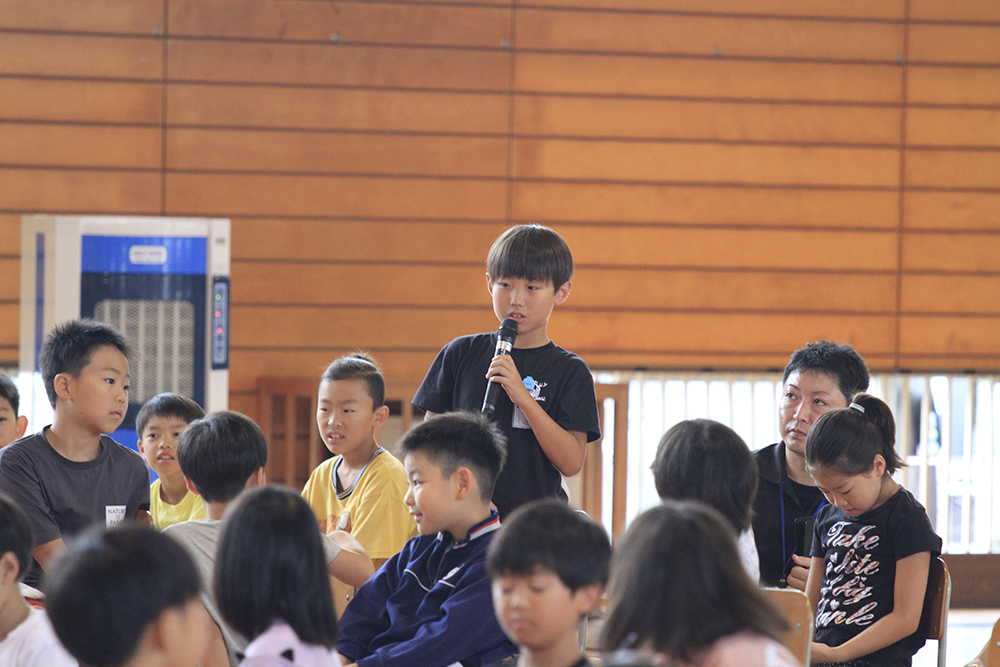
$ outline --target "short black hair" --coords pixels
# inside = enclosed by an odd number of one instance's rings
[[[655,486],[661,499],[699,500],[718,510],[739,533],[751,528],[752,506],[758,483],[757,468],[750,450],[741,437],[729,427],[715,421],[706,419],[694,419],[679,422],[669,429],[661,439],[651,468],[654,476]]]
[[[245,488],[250,477],[267,463],[268,449],[266,438],[259,426],[247,416],[231,411],[219,411],[190,423],[180,436],[177,448],[178,461],[182,471],[206,502],[228,502],[237,497]]]
[[[571,279],[574,273],[574,263],[571,251],[563,238],[553,230],[537,224],[525,224],[509,228],[496,239],[489,252],[487,260],[487,272],[492,282],[502,278],[518,278],[534,281],[550,281],[556,290]]]
[[[797,370],[801,372],[810,370],[825,373],[836,379],[839,389],[849,403],[856,394],[867,390],[870,381],[868,368],[863,359],[851,345],[844,343],[838,344],[828,340],[820,340],[808,344],[804,347],[793,352],[784,370],[782,385],[786,382],[790,374]]]
[[[607,583],[611,553],[611,546],[604,528],[593,521],[582,512],[571,509],[566,503],[553,499],[543,499],[521,506],[511,514],[489,547],[487,565],[491,579],[506,575],[531,575],[540,568],[556,574],[564,585],[573,592],[590,585]]]
[[[132,525],[88,532],[68,543],[68,549],[58,556],[46,578],[46,609],[59,640],[80,663],[96,667],[108,667],[124,664],[133,657],[148,626],[169,609],[178,609],[199,598],[200,576],[191,557],[178,542],[150,527]]]
[[[141,408],[136,418],[136,428],[138,436],[142,438],[147,424],[152,417],[176,417],[190,423],[205,416],[205,411],[193,400],[184,396],[170,392],[166,392],[157,395],[149,399]]]
[[[274,486],[264,486],[247,492],[227,514],[219,544],[215,567],[214,591],[220,613],[232,628],[250,639],[257,638],[279,619],[288,624],[303,642],[334,648],[337,636],[337,619],[328,577],[327,561],[314,513],[307,502],[293,490]]]
[[[18,581],[22,580],[32,563],[31,551],[34,545],[33,533],[29,519],[22,509],[6,494],[0,493],[0,556],[8,552],[13,553],[17,559],[19,564]]]
[[[325,371],[321,377],[321,381],[359,380],[365,383],[373,404],[373,409],[377,409],[385,405],[385,380],[376,362],[368,355],[362,352],[356,352],[350,355],[335,360]]]
[[[106,346],[115,348],[127,358],[131,355],[131,351],[123,336],[108,324],[90,319],[79,319],[57,325],[46,337],[39,355],[39,365],[50,404],[55,407],[57,398],[54,383],[56,375],[63,373],[76,377],[90,362],[94,350]]]
[[[7,374],[0,372],[0,398],[6,399],[10,404],[16,418],[19,413],[19,405],[20,397],[18,389],[15,383]]]
[[[397,445],[399,456],[405,458],[406,454],[419,453],[441,468],[443,475],[449,477],[460,467],[468,467],[476,477],[484,503],[490,502],[496,480],[506,460],[506,440],[495,424],[480,414],[468,412],[452,412],[438,415],[419,424],[406,433]]]
[[[830,468],[844,475],[851,476],[865,473],[873,468],[875,455],[882,455],[886,465],[886,472],[890,474],[907,465],[895,450],[895,423],[890,407],[881,400],[868,394],[857,394],[849,407],[829,411],[820,415],[809,430],[805,448],[806,468],[811,470]]]
[[[746,631],[777,639],[787,626],[780,612],[764,595],[742,565],[733,531],[720,513],[699,501],[667,501],[646,511],[633,521],[613,554],[608,614],[601,634],[601,644],[604,651],[643,646],[667,655],[677,662],[694,663],[700,652],[722,637]]]

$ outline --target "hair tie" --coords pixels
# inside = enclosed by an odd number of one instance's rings
[[[865,413],[865,409],[862,405],[852,402],[849,406],[849,408],[854,409],[858,411],[863,414]]]

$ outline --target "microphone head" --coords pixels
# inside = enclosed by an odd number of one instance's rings
[[[517,338],[518,330],[518,324],[516,320],[509,318],[507,318],[502,321],[498,333],[500,339],[509,339],[512,341]]]

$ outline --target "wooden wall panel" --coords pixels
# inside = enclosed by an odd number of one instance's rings
[[[1000,193],[987,192],[950,191],[927,192],[916,191],[905,193],[903,219],[907,228],[916,229],[920,228],[944,230],[989,230],[995,233],[1000,225]]]
[[[935,313],[975,315],[985,314],[1000,315],[1000,272],[992,275],[969,271],[966,275],[916,274],[904,275],[901,286],[901,309],[908,314],[923,313]]]
[[[498,50],[462,50],[435,48],[389,49],[365,45],[264,42],[235,43],[231,42],[177,40],[169,49],[169,70],[172,78],[185,81],[227,82],[389,88],[505,91],[509,82],[509,52]]]
[[[636,138],[760,143],[857,144],[898,145],[901,113],[899,107],[793,104],[660,99],[637,99],[519,95],[516,99],[514,125],[516,135]]]
[[[916,24],[910,28],[908,47],[909,59],[916,62],[961,63],[1000,65],[1000,25],[938,25]]]
[[[906,180],[908,185],[914,187],[976,188],[1000,189],[1000,152],[990,151],[967,151],[919,150],[911,149],[906,152]]]
[[[804,4],[795,0],[757,0],[751,4],[740,0],[712,0],[711,4],[700,0],[534,0],[533,5],[553,7],[576,8],[582,7],[608,9],[630,9],[681,13],[685,12],[766,17],[778,16],[791,17],[805,16],[820,17],[887,19],[901,19],[905,17],[903,0],[821,0]],[[977,0],[982,2],[990,0]]]
[[[821,147],[751,146],[685,143],[656,143],[639,141],[539,140],[518,140],[515,145],[514,173],[517,178],[608,181],[702,183],[770,185],[807,185],[881,187],[899,187],[899,151],[894,149],[866,149]],[[866,164],[866,169],[858,171],[857,164]]]
[[[233,127],[466,133],[481,134],[506,133],[507,97],[493,94],[399,91],[227,86],[200,84],[176,84],[171,87],[167,102],[167,117],[170,124]]]
[[[1000,105],[1000,68],[988,68],[939,66],[916,66],[906,67],[907,87],[907,100],[912,105],[948,106],[953,105]]]
[[[207,173],[167,173],[166,196],[169,209],[177,214],[238,215],[273,215],[354,217],[363,216],[459,219],[495,219],[504,217],[506,182],[497,180],[397,178],[378,179],[359,177],[274,176],[267,175]]]
[[[897,65],[830,64],[807,62],[761,62],[720,58],[716,59],[695,59],[624,55],[539,53],[519,53],[515,61],[516,88],[520,92],[548,92],[619,96],[658,96],[755,100],[898,103],[901,93],[901,68]]]
[[[951,21],[983,21],[1000,22],[1000,6],[992,0],[968,0],[958,3],[943,3],[936,0],[910,0],[910,15],[913,19]]]
[[[519,49],[595,53],[603,52],[734,57],[784,58],[865,61],[893,61],[903,50],[904,27],[898,23],[871,23],[781,19],[765,21],[745,16],[684,15],[620,11],[567,11],[556,9],[519,8],[517,12],[517,40]]]
[[[122,123],[157,124],[161,122],[162,91],[160,83],[146,83],[99,81],[47,80],[0,77],[0,117],[5,120],[56,121],[83,123]]]
[[[0,161],[10,165],[68,167],[80,166],[143,169],[159,169],[161,162],[161,134],[158,128],[149,128],[13,123],[0,122],[0,145],[3,151]]]
[[[506,178],[507,139],[502,137],[417,135],[284,131],[265,131],[181,128],[168,130],[166,144],[168,148],[167,167],[171,169],[197,169],[314,174],[318,173],[419,175]]]
[[[926,271],[931,270],[961,272],[993,272],[1000,273],[1000,235],[994,230],[986,232],[944,233],[916,233],[904,235],[902,249],[902,263],[905,270]]]
[[[73,36],[10,32],[3,35],[4,48],[0,50],[0,74],[16,74],[24,76],[52,76],[67,77],[154,80],[162,77],[162,42],[152,37],[116,37],[79,35]]]
[[[60,0],[57,8],[47,3],[42,3],[31,0],[3,0],[0,4],[0,26],[5,29],[73,32],[120,33],[150,35],[157,26],[162,26],[164,0]]]
[[[386,3],[355,1],[342,1],[335,3],[294,0],[249,3],[244,0],[218,0],[208,3],[197,0],[175,0],[169,4],[171,33],[184,36],[267,39],[287,41],[330,41],[392,45],[501,47],[501,40],[510,38],[510,9],[500,6],[449,6],[438,3]]]
[[[882,191],[840,189],[743,187],[671,184],[661,185],[618,183],[612,184],[519,182],[514,193],[514,218],[520,221],[561,222],[577,221],[613,225],[617,223],[665,223],[687,225],[788,226],[807,227],[894,228],[898,226],[898,193]]]
[[[919,108],[908,110],[907,115],[906,137],[909,144],[971,147],[1000,147],[1000,116],[995,109],[941,108]]]
[[[113,214],[157,214],[160,208],[160,174],[156,172],[137,172],[90,169],[86,170],[60,169],[50,167],[38,169],[8,168],[0,167],[0,211],[33,212],[47,212],[52,211],[76,213]]]

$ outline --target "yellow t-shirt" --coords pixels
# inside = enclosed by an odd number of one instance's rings
[[[332,477],[340,457],[334,457],[317,466],[301,493],[315,512],[321,530],[326,533],[333,531],[345,510],[350,512],[350,522],[347,529],[373,559],[387,559],[399,552],[408,539],[417,535],[417,526],[404,502],[408,486],[404,466],[387,451],[381,450],[362,472],[352,488],[339,498]]]
[[[150,514],[156,527],[160,530],[174,524],[197,519],[207,519],[207,512],[201,497],[188,491],[187,493],[177,505],[171,505],[162,500],[160,493],[161,480],[157,479],[150,487]]]

